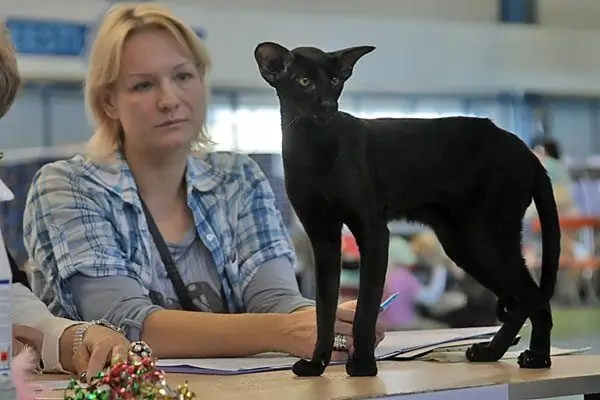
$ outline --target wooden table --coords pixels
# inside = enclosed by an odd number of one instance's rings
[[[174,386],[186,379],[197,395],[197,400],[253,400],[276,399],[298,400],[353,399],[391,399],[414,400],[444,399],[453,400],[501,400],[532,399],[587,394],[586,399],[600,399],[592,393],[600,393],[600,356],[575,355],[554,357],[551,370],[521,370],[513,360],[484,364],[461,363],[447,364],[428,361],[388,361],[380,363],[379,376],[372,378],[350,378],[346,376],[343,366],[330,367],[322,377],[312,378],[298,378],[290,371],[284,371],[232,376],[184,375],[170,374],[167,379]],[[51,374],[44,379],[64,379]]]

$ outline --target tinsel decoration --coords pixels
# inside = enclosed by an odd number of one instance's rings
[[[145,348],[139,348],[145,344],[137,342],[132,344],[127,361],[116,361],[109,367],[92,378],[85,388],[77,380],[72,379],[65,394],[64,400],[174,400],[184,400],[195,399],[196,395],[189,389],[187,381],[173,390],[167,383],[164,372],[156,367],[155,359],[150,356],[151,352]]]

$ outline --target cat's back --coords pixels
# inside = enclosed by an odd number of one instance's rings
[[[375,171],[387,171],[392,170],[399,174],[412,170],[415,166],[419,166],[421,172],[429,181],[437,176],[446,176],[453,179],[463,175],[467,171],[484,164],[503,165],[508,157],[515,159],[520,153],[529,158],[529,149],[518,137],[496,126],[490,119],[464,116],[431,118],[382,118],[371,120],[363,120],[367,141],[366,153],[369,162]]]
[[[437,152],[445,150],[462,148],[467,151],[476,152],[495,146],[523,147],[524,143],[514,135],[498,127],[491,119],[466,116],[451,116],[436,118],[391,118],[361,119],[361,125],[367,136],[368,141],[371,147],[382,148],[389,148],[410,147],[417,148],[423,151],[430,149]]]
[[[443,132],[447,135],[455,134],[472,133],[480,130],[484,128],[492,129],[497,127],[489,118],[485,118],[465,116],[447,116],[449,117],[429,118],[388,118],[360,119],[361,123],[370,133],[380,135],[378,136],[397,135],[410,136],[434,134]]]

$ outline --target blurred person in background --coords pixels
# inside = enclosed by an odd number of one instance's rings
[[[384,299],[393,294],[398,293],[398,299],[393,303],[382,313],[381,320],[382,324],[389,330],[425,329],[435,327],[435,324],[422,318],[419,314],[417,305],[425,307],[434,307],[441,299],[445,291],[447,275],[447,267],[436,265],[428,265],[424,268],[431,268],[428,278],[424,282],[412,273],[418,261],[417,255],[413,250],[409,241],[399,236],[391,236],[389,245],[388,268],[384,290]]]
[[[573,183],[570,174],[566,165],[562,159],[562,151],[558,142],[554,139],[542,136],[537,136],[532,141],[530,147],[545,167],[552,182],[556,202],[559,215],[578,215],[578,211],[572,193]]]
[[[452,328],[487,326],[495,325],[497,321],[496,314],[496,297],[492,292],[485,288],[462,270],[447,256],[441,244],[432,230],[427,229],[414,236],[411,241],[411,246],[419,260],[418,265],[428,266],[415,269],[415,273],[424,279],[435,280],[443,280],[443,292],[436,301],[428,304],[422,302],[418,306],[423,317],[436,321]]]

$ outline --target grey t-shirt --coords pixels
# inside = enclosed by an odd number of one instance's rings
[[[124,330],[130,341],[140,340],[144,320],[153,312],[162,309],[181,309],[174,289],[169,279],[157,249],[153,243],[151,263],[153,274],[149,295],[146,295],[139,282],[132,278],[116,276],[98,278],[76,274],[68,280],[68,285],[79,313],[83,320],[104,319]],[[175,263],[192,299],[201,311],[226,314],[227,310],[217,269],[210,253],[194,230],[188,233],[179,244],[167,243]],[[247,312],[258,313],[289,313],[299,308],[314,305],[314,301],[303,297],[299,290],[294,271],[287,258],[283,257],[271,260],[260,266],[243,293],[244,304]]]
[[[198,310],[206,312],[223,313],[227,312],[227,307],[222,296],[222,286],[216,267],[208,249],[199,238],[195,230],[190,230],[179,244],[167,243],[172,259],[177,265],[189,295]],[[169,278],[156,246],[153,243],[152,256],[153,273],[149,297],[153,303],[167,309],[181,309],[176,293]]]

